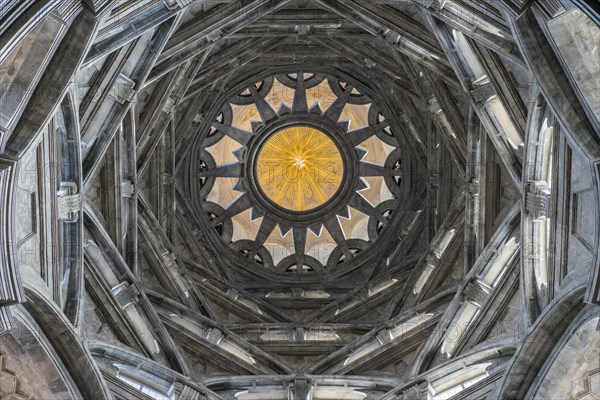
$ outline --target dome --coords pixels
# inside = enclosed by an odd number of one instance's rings
[[[318,400],[499,399],[590,399],[599,397],[600,229],[600,10],[593,0],[26,0],[2,2],[0,21],[0,399]]]

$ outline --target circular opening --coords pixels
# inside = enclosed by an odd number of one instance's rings
[[[337,192],[340,187],[344,174],[344,165],[341,153],[337,146],[331,138],[321,130],[312,127],[301,125],[296,125],[278,131],[266,140],[260,150],[256,159],[256,174],[259,187],[266,197],[273,203],[285,209],[297,212],[306,212],[322,206],[328,202]]]

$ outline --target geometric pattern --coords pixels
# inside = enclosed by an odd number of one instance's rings
[[[22,382],[20,382],[20,377],[21,373],[11,371],[6,368],[6,364],[7,358],[6,354],[0,354],[0,400],[33,400],[33,396],[22,391]]]
[[[595,368],[597,369],[587,371],[583,379],[583,390],[575,394],[575,399],[580,400],[591,400],[600,399],[600,368]]]
[[[303,126],[294,126],[280,131],[269,138],[262,148],[257,161],[258,181],[263,191],[272,201],[285,208],[295,211],[304,211],[313,209],[327,202],[337,191],[342,180],[342,173],[343,165],[341,155],[332,140],[322,132],[314,128]]]

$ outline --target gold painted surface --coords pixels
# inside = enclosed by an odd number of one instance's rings
[[[303,126],[295,126],[278,131],[266,141],[257,158],[257,177],[259,185],[266,196],[273,202],[286,209],[300,212],[310,210],[320,206],[327,202],[337,191],[342,181],[343,173],[343,161],[338,149],[332,140],[324,133],[314,128]]]

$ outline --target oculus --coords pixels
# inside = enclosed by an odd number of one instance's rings
[[[267,139],[260,150],[256,162],[256,174],[261,191],[268,199],[277,205],[291,211],[300,212],[308,211],[326,204],[339,190],[344,173],[344,163],[338,147],[328,135],[321,131],[312,127],[299,125],[280,130]]]

